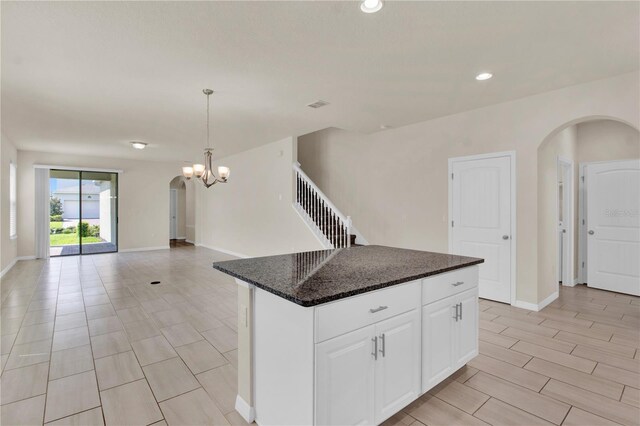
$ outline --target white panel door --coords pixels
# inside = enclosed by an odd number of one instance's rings
[[[454,296],[426,305],[422,309],[422,392],[426,392],[453,372],[454,325],[456,313],[455,305],[456,301]]]
[[[376,334],[378,338],[378,357],[375,369],[375,421],[378,425],[414,400],[420,395],[421,342],[420,309],[415,309],[409,312],[396,316],[376,324]]]
[[[175,239],[177,234],[177,191],[174,189],[170,189],[170,239]]]
[[[316,424],[323,425],[366,425],[375,423],[374,410],[374,390],[375,346],[373,341],[376,327],[372,325],[326,341],[316,345]]]
[[[587,166],[586,184],[587,188],[587,220],[588,286],[608,290],[636,295],[640,294],[640,160],[632,160],[592,164]]]
[[[456,336],[454,342],[454,369],[460,368],[478,354],[478,332],[479,328],[478,309],[478,291],[475,287],[474,289],[466,291],[456,297],[456,303],[460,304],[458,319],[455,325],[456,329]]]
[[[503,157],[452,161],[453,172],[451,197],[452,217],[452,235],[450,253],[482,258],[486,261],[479,267],[479,297],[507,303],[511,303],[511,186],[511,157]]]

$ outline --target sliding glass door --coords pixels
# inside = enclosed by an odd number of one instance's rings
[[[118,221],[117,217],[118,185],[118,173],[66,170],[55,170],[51,169],[50,177],[50,256],[57,256],[117,252]]]

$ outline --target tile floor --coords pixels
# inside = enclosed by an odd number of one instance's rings
[[[20,262],[1,280],[1,333],[0,424],[5,425],[31,424],[122,425],[143,425],[246,424],[233,409],[236,392],[236,289],[233,279],[210,268],[212,261],[229,259],[226,255],[201,248],[182,247],[154,252],[110,254]],[[561,425],[640,424],[640,298],[580,287],[561,289],[560,298],[538,314],[481,299],[480,321],[480,355],[464,368],[387,421],[385,425],[455,425],[478,424]],[[161,280],[161,285],[149,285],[152,280]]]

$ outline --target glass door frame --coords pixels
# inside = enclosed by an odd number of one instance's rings
[[[78,232],[78,248],[79,252],[76,254],[61,254],[51,257],[62,257],[71,256],[104,254],[117,253],[119,252],[119,173],[114,171],[107,171],[84,169],[80,169],[62,168],[64,169],[51,168],[50,173],[53,171],[70,172],[74,172],[78,173],[79,208],[78,229],[81,228],[82,218],[82,189],[83,173],[102,173],[115,175],[115,223],[116,231],[115,229],[116,244],[114,244],[116,248],[114,251],[109,251],[93,253],[83,253],[82,232]]]

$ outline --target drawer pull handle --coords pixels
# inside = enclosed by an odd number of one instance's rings
[[[382,357],[385,357],[385,347],[386,349],[385,340],[385,335],[383,332],[380,336],[381,344],[382,348],[381,348],[380,352],[382,355]]]
[[[455,316],[451,317],[457,322],[459,320],[458,316],[459,318],[459,306],[457,303],[455,306]]]
[[[378,356],[378,338],[376,335],[375,337],[370,340],[373,342],[373,352],[370,354],[374,356],[374,360],[377,360]]]
[[[460,281],[450,284],[455,287],[459,286],[464,284],[464,281]]]
[[[462,320],[462,310],[463,306],[461,301],[459,304],[460,308],[459,315],[459,319]]]
[[[380,306],[377,308],[369,309],[370,313],[375,313],[384,310],[388,308],[388,306]]]

